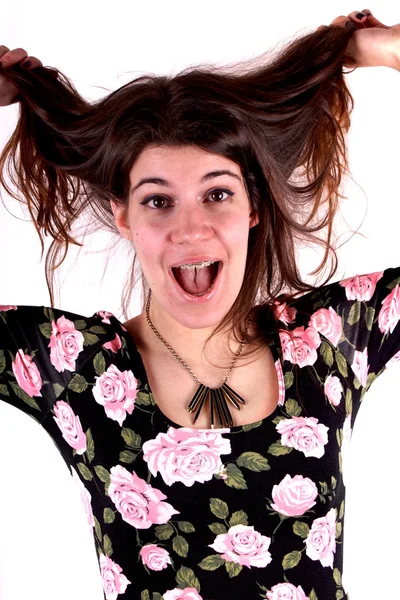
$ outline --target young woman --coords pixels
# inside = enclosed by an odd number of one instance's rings
[[[106,599],[203,600],[242,598],[325,600],[347,598],[342,582],[344,495],[340,448],[351,432],[363,395],[389,362],[400,359],[399,267],[326,285],[336,266],[331,234],[341,176],[347,166],[344,135],[350,126],[351,97],[344,80],[343,67],[384,65],[400,70],[400,26],[386,27],[367,11],[339,18],[292,43],[270,63],[216,70],[209,67],[188,69],[174,77],[141,77],[94,104],[87,103],[59,71],[45,67],[23,50],[1,47],[0,105],[20,102],[20,120],[0,159],[1,183],[10,194],[19,197],[5,182],[6,170],[29,208],[39,234],[54,238],[45,266],[52,300],[52,272],[75,239],[72,228],[80,214],[91,209],[101,223],[112,225],[131,242],[139,262],[144,293],[142,314],[123,324],[105,310],[87,318],[51,307],[2,306],[0,313],[0,397],[34,417],[53,438],[79,484],[97,550]],[[321,273],[332,257],[331,268],[324,285],[315,287],[302,282],[295,260],[295,241],[300,237],[315,241],[321,230],[327,230]],[[124,300],[126,308],[135,280],[135,263]]]

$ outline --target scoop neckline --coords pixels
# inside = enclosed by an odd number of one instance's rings
[[[235,425],[229,428],[206,428],[186,427],[176,423],[164,414],[157,403],[151,389],[146,370],[141,354],[137,347],[133,338],[123,324],[115,315],[114,318],[118,324],[121,330],[121,334],[128,346],[132,346],[136,351],[140,361],[140,365],[145,378],[144,384],[146,385],[148,390],[152,395],[154,402],[153,406],[160,419],[165,422],[167,426],[177,429],[188,429],[192,431],[227,434],[246,433],[256,428],[264,426],[273,420],[281,410],[285,404],[287,398],[286,386],[283,387],[283,398],[281,402],[280,381],[280,374],[277,367],[277,361],[283,378],[284,373],[283,369],[282,350],[279,333],[278,322],[275,322],[276,326],[270,332],[269,346],[272,354],[276,373],[278,381],[278,401],[274,410],[268,415],[258,421],[242,425]]]

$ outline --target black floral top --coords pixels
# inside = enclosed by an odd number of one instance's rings
[[[90,318],[42,307],[0,306],[0,398],[31,415],[53,438],[79,487],[89,526],[93,531],[106,600],[230,600],[234,598],[313,600],[340,600],[347,597],[341,581],[343,551],[344,489],[341,461],[364,393],[389,363],[400,360],[400,268],[351,278],[322,287],[288,305],[276,302],[264,319],[271,336],[270,344],[280,384],[279,402],[273,414],[258,422],[229,429],[186,429],[167,419],[154,401],[140,354],[124,327],[111,313],[100,311]]]

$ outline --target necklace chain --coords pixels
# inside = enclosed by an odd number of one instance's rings
[[[146,319],[148,324],[154,333],[167,348],[179,363],[189,371],[196,382],[200,385],[202,385],[199,380],[188,365],[182,360],[176,352],[165,340],[154,326],[150,318],[149,313],[151,298],[151,290],[149,290],[148,296],[146,304]],[[237,360],[242,350],[245,340],[243,340],[240,345],[236,353],[233,361],[224,380],[224,384],[226,383]],[[246,330],[246,335],[249,328],[249,324],[248,323]]]

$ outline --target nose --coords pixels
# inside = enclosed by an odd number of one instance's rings
[[[171,232],[171,240],[173,243],[180,244],[184,243],[189,244],[196,244],[210,239],[213,235],[212,220],[212,216],[206,212],[203,208],[191,205],[192,206],[183,207],[176,213],[173,222]]]

